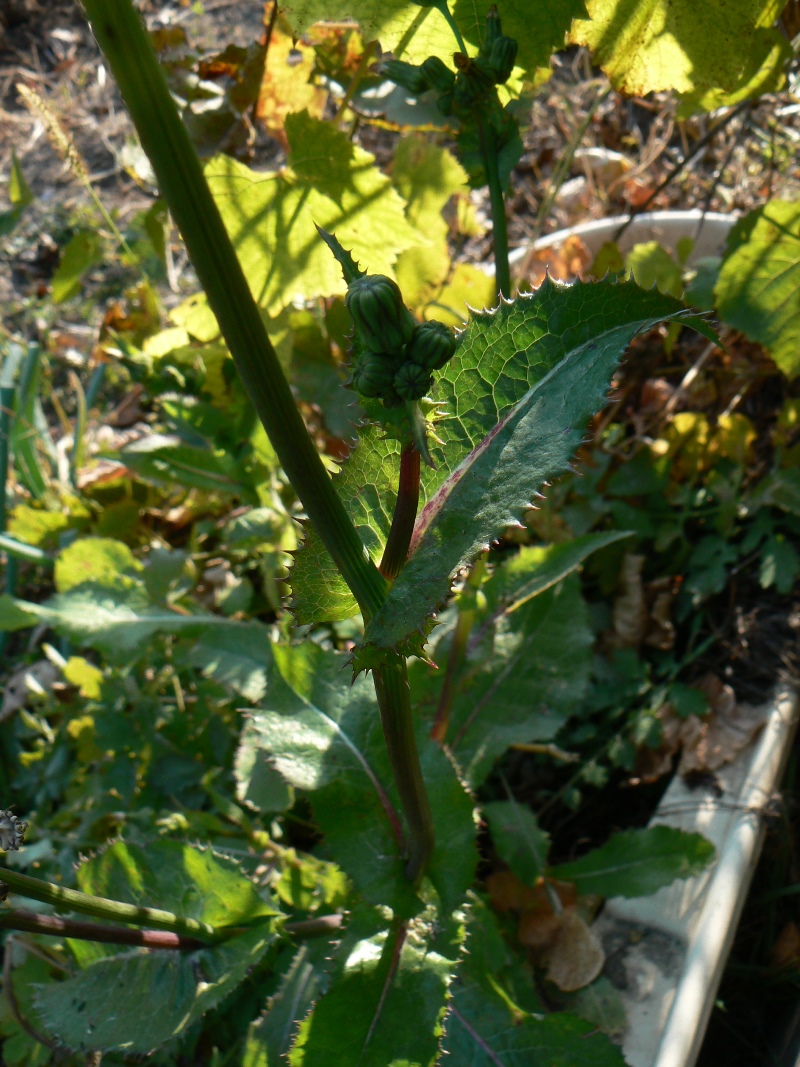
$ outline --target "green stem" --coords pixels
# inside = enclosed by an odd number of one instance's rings
[[[508,257],[508,241],[505,202],[499,174],[498,161],[494,134],[480,114],[476,115],[482,158],[488,184],[493,227],[493,247],[495,263],[495,276],[497,293],[508,298],[511,293],[510,273]]]
[[[9,929],[53,936],[113,944],[163,949],[196,950],[206,946],[206,942],[165,930],[143,930],[97,923],[80,921],[19,909],[0,913],[0,929]]]
[[[85,0],[84,5],[96,38],[110,66],[157,177],[160,190],[181,233],[189,255],[246,388],[281,463],[308,516],[353,593],[365,618],[370,619],[386,597],[387,584],[372,562],[331,481],[298,410],[190,140],[169,93],[166,81],[141,21],[130,0]]]
[[[464,40],[451,12],[447,0],[439,0],[439,2],[432,4],[444,17],[453,33],[459,48],[462,53],[467,54],[467,49]]]
[[[396,578],[406,561],[417,513],[420,493],[420,453],[412,443],[405,448],[401,455],[397,497],[390,530],[379,569],[388,582]]]
[[[457,683],[466,652],[471,632],[477,616],[477,595],[486,574],[485,554],[476,561],[459,597],[457,620],[449,653],[445,676],[441,691],[434,722],[430,733],[431,739],[443,745],[449,725],[450,715],[455,696]]]
[[[373,674],[383,730],[391,768],[409,830],[406,875],[416,884],[423,872],[434,846],[434,830],[432,816],[422,774],[414,730],[406,661],[402,656],[396,655],[392,662],[384,663],[374,668]]]
[[[0,866],[0,880],[18,895],[43,902],[63,910],[70,910],[102,919],[173,932],[180,935],[193,937],[204,942],[212,942],[219,939],[221,933],[208,924],[188,918],[182,918],[164,910],[137,906],[87,894],[28,876]]]
[[[0,550],[5,551],[9,556],[45,566],[53,566],[54,560],[44,551],[37,547],[23,543],[4,533],[0,533]]]

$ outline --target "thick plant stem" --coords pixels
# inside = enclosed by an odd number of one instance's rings
[[[406,873],[410,880],[416,883],[422,874],[434,847],[434,830],[432,816],[422,774],[414,730],[407,667],[404,657],[397,655],[392,662],[381,664],[374,668],[373,674],[383,730],[393,775],[400,797],[409,832]]]
[[[189,951],[206,948],[206,942],[165,930],[145,930],[73,920],[20,909],[0,914],[0,928],[103,943]]]
[[[380,572],[389,581],[393,581],[398,575],[406,561],[418,509],[420,490],[420,453],[412,443],[405,448],[401,455],[400,469],[396,502],[389,534],[379,568]]]
[[[495,265],[497,294],[509,298],[511,294],[510,269],[509,270],[507,224],[505,202],[499,175],[498,162],[494,133],[479,114],[477,119],[482,157],[489,189],[493,229],[493,246]]]
[[[188,918],[182,918],[164,910],[137,906],[87,894],[28,876],[0,866],[0,881],[16,894],[52,905],[62,910],[70,910],[102,919],[170,931],[183,936],[189,936],[204,942],[214,942],[222,936],[228,936],[228,931],[218,931],[208,924]]]
[[[139,16],[130,0],[83,0],[96,38],[110,66],[157,177],[159,188],[182,235],[191,260],[250,397],[282,465],[307,514],[354,595],[366,619],[371,617],[386,597],[387,585],[368,555],[326,471],[297,408],[188,135],[173,102],[162,71]]]

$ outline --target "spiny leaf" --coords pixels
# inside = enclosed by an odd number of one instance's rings
[[[430,497],[417,521],[411,544],[411,557],[366,630],[365,641],[387,649],[397,646],[445,601],[454,575],[510,526],[518,523],[537,488],[565,471],[584,434],[589,418],[604,404],[611,377],[632,337],[662,320],[686,318],[688,312],[673,298],[634,286],[602,283],[577,288],[547,287],[503,305],[497,312],[473,317],[447,370],[459,391],[453,398],[453,417],[446,425],[452,437],[461,432],[463,445],[473,447]],[[525,358],[518,357],[529,345],[538,347],[541,362],[553,366],[504,411],[485,437],[480,432],[489,414],[501,404],[508,375],[518,372],[517,388],[526,375]],[[482,368],[500,360],[503,371],[488,392]],[[474,371],[461,373],[461,357],[476,364]],[[563,314],[570,304],[578,320],[567,321]],[[475,358],[475,348],[483,354],[480,364]]]
[[[406,915],[419,909],[419,903],[403,874],[403,860],[397,837],[402,827],[371,679],[361,676],[351,685],[346,656],[326,651],[311,643],[301,647],[275,646],[268,678],[267,707],[251,714],[243,733],[236,765],[240,790],[247,790],[260,752],[292,787],[309,791],[315,816],[325,836],[323,849],[351,878],[358,892],[369,902],[388,905]],[[474,875],[477,857],[474,841],[473,804],[446,755],[428,737],[421,723],[418,739],[435,825],[443,827],[428,871],[447,914],[459,905]]]
[[[657,825],[646,829],[626,831],[615,835],[603,846],[588,853],[580,859],[551,869],[549,873],[554,879],[574,882],[580,893],[595,893],[605,897],[617,896],[632,897],[649,895],[679,878],[686,878],[698,873],[711,863],[715,854],[714,846],[700,834],[686,832],[670,827]]]
[[[332,1063],[345,1067],[431,1067],[438,1057],[441,1028],[440,1022],[455,960],[441,951],[441,938],[435,941],[433,924],[421,919],[408,924],[396,924],[389,930],[354,944],[347,943],[346,961],[326,994],[301,1026],[297,1042],[289,1057],[291,1067],[327,1067]]]
[[[161,840],[144,847],[119,841],[79,867],[77,878],[80,890],[139,905],[159,907],[217,926],[256,922],[255,928],[217,946],[190,952],[139,950],[101,958],[67,981],[40,986],[35,1001],[47,1028],[63,1044],[76,1051],[121,1049],[130,1052],[148,1052],[182,1031],[235,989],[276,938],[273,916],[279,914],[231,859],[175,841]]]
[[[748,337],[765,345],[780,369],[791,379],[800,373],[800,203],[773,200],[738,221],[729,235],[726,253],[714,290],[720,316],[728,324],[743,331]]]
[[[40,1016],[51,1035],[68,1048],[81,1053],[97,1050],[119,1050],[129,1053],[147,1053],[177,1035],[235,990],[266,952],[276,936],[270,920],[215,947],[191,952],[139,950],[99,960],[64,982],[55,982],[39,987],[35,999]]]
[[[277,992],[272,996],[264,1013],[249,1025],[240,1067],[279,1067],[290,1048],[300,1022],[309,1012],[314,1002],[327,986],[326,957],[331,951],[330,941],[318,939],[298,948],[287,971],[283,976]]]
[[[335,233],[356,260],[368,264],[371,272],[392,275],[397,254],[424,240],[406,221],[403,200],[374,164],[374,157],[349,141],[345,134],[303,112],[287,117],[286,131],[290,146],[289,162],[292,169],[270,173],[256,172],[226,156],[217,156],[206,165],[205,173],[256,300],[273,315],[292,302],[346,292],[341,271],[315,229],[315,224]],[[328,180],[332,175],[336,179],[333,191]]]
[[[216,927],[232,925],[278,914],[277,910],[262,898],[234,861],[207,848],[199,849],[178,841],[160,840],[143,846],[129,842],[118,841],[81,865],[77,874],[78,887],[84,892],[142,906],[162,908]]]
[[[435,424],[435,431],[442,444],[431,446],[437,470],[422,470],[420,507],[424,507],[451,473],[513,407],[568,354],[626,322],[634,333],[652,321],[682,313],[680,302],[656,292],[645,292],[632,284],[616,285],[611,281],[563,286],[548,280],[536,291],[490,313],[476,314],[461,339],[455,355],[438,376],[431,396],[448,416]],[[335,479],[336,487],[374,562],[379,563],[391,521],[399,466],[399,447],[395,441],[383,440],[378,427],[369,425],[360,432],[360,442]],[[306,541],[298,553],[290,578],[294,597],[293,608],[298,622],[305,623],[352,617],[358,609],[314,530],[306,529]],[[525,486],[525,501],[538,487],[531,476]],[[600,397],[592,397],[592,412],[600,406]]]

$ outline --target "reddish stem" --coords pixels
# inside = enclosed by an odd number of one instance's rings
[[[43,915],[23,908],[0,914],[0,928],[107,943],[165,949],[192,950],[208,947],[205,943],[197,939],[169,931],[136,929],[62,918],[54,915]]]
[[[406,561],[417,514],[420,492],[420,453],[413,444],[406,446],[401,455],[397,497],[391,527],[379,569],[381,574],[389,581],[393,581],[399,574]]]

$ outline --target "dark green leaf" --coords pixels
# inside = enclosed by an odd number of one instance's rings
[[[657,825],[643,830],[630,830],[615,835],[603,846],[588,853],[580,859],[551,869],[550,874],[555,879],[574,882],[581,894],[598,894],[605,897],[620,896],[631,897],[648,895],[680,878],[687,878],[702,871],[713,860],[715,853],[714,846],[700,834],[686,832],[670,827]]]
[[[519,879],[532,886],[546,867],[549,848],[549,834],[541,829],[535,816],[530,809],[514,800],[487,803],[482,806],[482,813],[488,822],[497,853]]]
[[[384,603],[367,626],[365,640],[383,648],[395,647],[417,629],[446,599],[453,575],[522,516],[537,488],[566,469],[591,417],[603,404],[611,377],[631,337],[663,320],[684,318],[688,312],[673,298],[629,284],[605,282],[567,287],[546,281],[536,292],[501,305],[496,311],[473,316],[444,375],[457,386],[448,402],[450,438],[460,435],[464,451],[470,450],[429,499],[415,525],[410,557]],[[522,392],[530,372],[535,383]],[[486,435],[487,420],[494,426]]]

